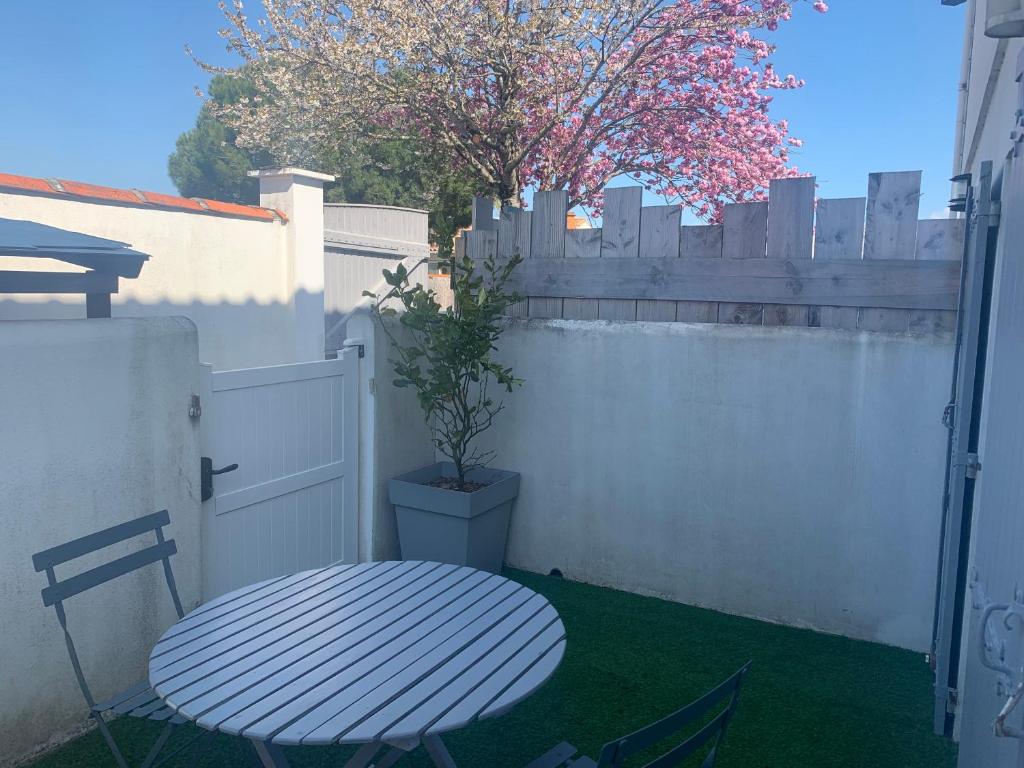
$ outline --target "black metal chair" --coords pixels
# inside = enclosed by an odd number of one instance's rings
[[[652,724],[604,745],[597,762],[586,756],[578,756],[578,749],[564,741],[525,768],[621,768],[626,760],[654,746],[699,720],[727,699],[727,704],[712,718],[692,735],[665,753],[645,764],[644,768],[676,768],[710,743],[710,749],[700,764],[700,768],[714,768],[728,726],[735,712],[742,682],[750,667],[750,661],[728,679],[689,705]]]
[[[86,680],[68,625],[64,601],[92,588],[157,562],[162,562],[166,581],[179,619],[184,615],[169,559],[178,551],[173,539],[165,540],[162,528],[170,523],[168,511],[164,510],[111,527],[40,552],[31,557],[36,571],[46,571],[48,586],[42,590],[43,605],[54,606],[77,680],[90,711],[120,768],[129,768],[128,763],[113,737],[104,716],[127,715],[166,723],[140,768],[153,768],[174,727],[186,721],[158,699],[147,679],[101,702],[96,701]],[[155,534],[155,544],[59,581],[55,574],[55,567],[110,546],[149,533]],[[192,740],[165,757],[162,763],[193,745],[196,740]]]

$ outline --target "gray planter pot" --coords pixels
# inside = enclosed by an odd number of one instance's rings
[[[463,565],[495,573],[499,572],[503,564],[511,510],[519,489],[520,473],[493,469],[475,470],[466,475],[468,480],[490,483],[483,488],[469,493],[433,487],[425,484],[443,476],[455,476],[454,466],[449,462],[440,462],[389,480],[389,498],[396,512],[402,559],[408,560],[424,560]]]

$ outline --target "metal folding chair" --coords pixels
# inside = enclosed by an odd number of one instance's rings
[[[622,768],[626,760],[653,747],[694,723],[728,699],[724,707],[693,734],[680,743],[646,764],[643,768],[677,768],[700,750],[710,744],[710,749],[700,764],[700,768],[714,768],[728,726],[735,712],[742,682],[750,667],[749,662],[728,679],[689,705],[652,724],[604,745],[597,762],[585,756],[578,756],[578,750],[567,742],[563,742],[530,764],[525,768]]]
[[[168,511],[162,510],[65,543],[33,555],[32,561],[36,571],[46,571],[48,585],[42,591],[43,605],[54,606],[77,680],[90,711],[120,768],[129,768],[128,763],[113,737],[104,715],[127,715],[167,723],[139,768],[153,768],[193,745],[196,740],[190,741],[169,754],[159,763],[155,762],[170,736],[173,727],[185,721],[159,699],[145,680],[103,701],[96,701],[86,680],[68,625],[64,601],[92,588],[157,562],[162,562],[166,581],[179,619],[184,615],[169,559],[178,551],[173,539],[165,540],[162,528],[170,523]],[[59,581],[55,574],[55,567],[123,541],[148,533],[155,533],[155,544]]]

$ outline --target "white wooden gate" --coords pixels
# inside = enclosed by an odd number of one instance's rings
[[[205,573],[204,600],[238,587],[267,578],[341,561],[357,561],[358,392],[358,351],[353,348],[342,351],[339,359],[248,369],[208,373],[201,415],[203,455],[211,458],[215,469],[237,462],[237,470],[215,476],[213,497],[203,504]]]

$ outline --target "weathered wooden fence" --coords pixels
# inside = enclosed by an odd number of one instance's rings
[[[681,226],[681,208],[676,205],[641,207],[642,187],[607,188],[602,229],[566,229],[568,198],[566,191],[537,192],[532,211],[506,207],[495,220],[489,200],[478,200],[474,210],[474,228],[459,245],[474,259],[518,253],[525,259],[515,272],[513,288],[528,298],[512,309],[517,317],[546,318],[672,321],[804,326],[885,331],[927,331],[954,329],[965,222],[955,219],[918,220],[921,172],[870,173],[867,198],[815,199],[815,178],[807,177],[771,181],[768,201],[726,205],[722,225]]]

